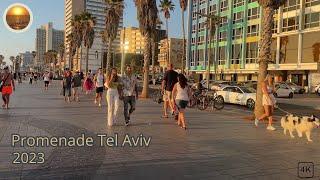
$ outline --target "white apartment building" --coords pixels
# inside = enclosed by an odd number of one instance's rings
[[[102,66],[103,60],[103,56],[107,48],[105,44],[103,44],[100,32],[104,30],[105,26],[105,9],[106,7],[105,0],[65,0],[65,38],[71,33],[72,29],[71,25],[72,19],[75,15],[80,14],[83,12],[88,12],[92,14],[96,18],[95,33],[95,37],[92,48],[89,51],[89,59],[88,63],[89,69],[95,71]],[[87,54],[86,48],[82,45],[83,46],[79,49],[77,51],[79,55],[77,60],[77,54],[73,58],[72,65],[73,65],[72,69],[84,71],[85,70],[85,66]],[[120,38],[119,34],[122,28],[123,24],[123,19],[121,19],[119,27],[119,31],[118,36],[113,45],[114,50],[119,51],[120,43]],[[68,68],[69,50],[69,45],[66,38],[65,39],[66,64]]]

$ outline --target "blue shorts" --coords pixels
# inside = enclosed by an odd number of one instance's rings
[[[189,102],[184,100],[178,100],[177,98],[176,102],[176,106],[177,104],[178,109],[186,109],[187,106]]]

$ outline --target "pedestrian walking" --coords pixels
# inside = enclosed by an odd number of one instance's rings
[[[263,92],[262,100],[262,104],[264,108],[264,114],[263,114],[255,119],[255,126],[258,126],[259,121],[265,119],[263,118],[268,118],[269,124],[268,122],[267,130],[271,130],[272,131],[276,130],[272,125],[273,121],[273,117],[274,107],[276,104],[276,100],[273,94],[275,92],[274,85],[274,80],[272,76],[271,75],[267,75],[265,79],[262,83],[262,94]]]
[[[86,92],[86,94],[90,94],[94,87],[93,78],[91,71],[90,69],[85,78],[84,85],[84,89]]]
[[[29,84],[32,84],[33,82],[33,73],[30,73],[29,76]]]
[[[106,87],[108,88],[106,97],[107,101],[108,109],[108,121],[107,123],[109,127],[114,126],[112,125],[116,122],[117,114],[118,110],[120,101],[119,96],[119,91],[121,88],[120,79],[117,74],[117,70],[116,68],[112,68],[111,71],[108,76],[105,86]]]
[[[64,96],[64,100],[69,103],[71,102],[71,93],[72,79],[72,75],[70,71],[68,70],[67,70],[63,78],[62,83],[62,95]]]
[[[123,87],[122,90],[123,94],[124,110],[125,125],[128,126],[130,122],[130,116],[135,110],[136,101],[138,98],[137,78],[136,77],[133,73],[132,71],[132,67],[128,65],[126,67],[126,71],[125,75],[121,78]],[[129,110],[129,106],[130,104],[130,108]]]
[[[80,101],[79,96],[79,92],[82,85],[82,81],[81,76],[79,72],[78,70],[72,78],[72,84],[73,96],[73,100],[78,102]]]
[[[35,84],[37,84],[38,77],[38,73],[36,72],[32,75],[34,75],[33,79],[34,79]]]
[[[101,106],[101,102],[104,89],[104,85],[105,81],[104,75],[101,67],[100,69],[99,67],[98,72],[94,79],[95,83],[96,90],[96,94],[94,102],[96,105],[97,103],[100,108]]]
[[[186,130],[187,126],[186,128],[185,111],[185,110],[187,106],[190,99],[191,93],[191,91],[189,87],[188,86],[186,77],[182,74],[179,74],[178,77],[178,82],[174,85],[173,92],[173,97],[175,101],[175,105],[177,106],[178,114],[178,125],[185,129]]]
[[[50,73],[47,71],[43,74],[43,78],[46,92],[48,89],[48,88],[50,80]]]
[[[178,81],[178,74],[175,70],[174,72],[173,64],[169,64],[168,67],[168,69],[165,74],[162,83],[162,89],[164,105],[163,110],[164,112],[162,117],[164,118],[168,118],[168,116],[167,109],[170,108],[171,109],[171,113],[173,116],[175,112],[174,107],[174,101],[172,95],[172,91],[174,86]]]
[[[7,65],[5,68],[4,66],[4,71],[2,75],[1,76],[1,81],[0,88],[2,95],[3,102],[4,102],[2,106],[5,109],[9,109],[10,96],[15,90],[15,85],[12,73],[10,73],[9,68]]]

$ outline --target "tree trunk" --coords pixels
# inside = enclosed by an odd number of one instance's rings
[[[80,53],[79,66],[79,70],[81,73],[82,69],[82,53],[83,55],[82,50],[82,44],[80,48]]]
[[[107,73],[110,67],[111,59],[112,45],[112,40],[110,39],[109,38],[108,45],[107,60],[106,69],[106,71]]]
[[[79,67],[79,48],[77,48],[76,62],[77,63],[74,68],[77,68]],[[74,70],[76,69],[72,69]]]
[[[152,55],[152,79],[155,79],[155,62],[156,48],[156,43],[154,39],[152,39],[152,49],[151,47],[152,51],[151,53]]]
[[[69,60],[68,65],[70,70],[72,68],[71,64],[72,58],[72,54],[70,49],[69,51],[69,58],[68,62]]]
[[[169,42],[169,32],[168,28],[169,30],[168,25],[168,19],[166,19],[166,24],[167,38],[167,63],[166,61],[167,65],[169,63],[170,65],[171,61],[170,55]]]
[[[256,98],[255,109],[254,114],[255,112],[255,117],[259,117],[260,116],[264,113],[264,109],[262,105],[262,83],[265,79],[267,74],[268,65],[268,61],[272,60],[271,59],[271,53],[272,33],[272,28],[274,21],[273,17],[274,13],[274,9],[271,7],[265,7],[263,8],[263,12],[262,27],[263,25],[261,36],[260,44],[259,63],[259,67],[258,82]]]
[[[183,42],[183,51],[182,55],[181,68],[181,72],[184,73],[184,69],[185,69],[184,63],[186,58],[185,59],[186,55],[186,46],[185,48],[186,44],[185,30],[184,19],[184,13],[185,13],[182,9],[182,17],[181,15],[182,19],[181,18],[182,22],[182,26]]]
[[[145,40],[144,57],[144,69],[143,67],[144,75],[143,88],[141,96],[143,98],[148,98],[149,96],[149,64],[150,60],[151,44],[151,38],[150,34],[147,33],[145,36]]]
[[[88,67],[89,65],[88,66],[89,58],[89,47],[87,47],[86,61],[86,70],[85,68],[86,72],[87,74],[89,69]]]

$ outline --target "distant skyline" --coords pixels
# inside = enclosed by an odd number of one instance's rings
[[[0,25],[0,54],[5,55],[5,61],[9,62],[9,56],[15,56],[26,51],[31,51],[35,50],[35,41],[36,29],[45,24],[49,22],[53,22],[53,28],[63,30],[64,28],[64,0],[18,0],[20,1],[12,0],[1,0],[0,7],[1,20]],[[34,18],[32,26],[24,33],[14,33],[8,30],[5,26],[2,17],[7,7],[14,3],[21,3],[27,5],[31,9]],[[169,37],[181,38],[181,13],[180,9],[179,0],[172,0],[175,5],[175,11],[173,12],[169,21]],[[133,0],[125,0],[124,27],[138,27],[139,25],[136,16],[136,8],[134,4]],[[159,11],[161,20],[165,23],[162,13]],[[165,24],[163,24],[163,29],[165,28]],[[157,0],[158,4],[160,0]]]

